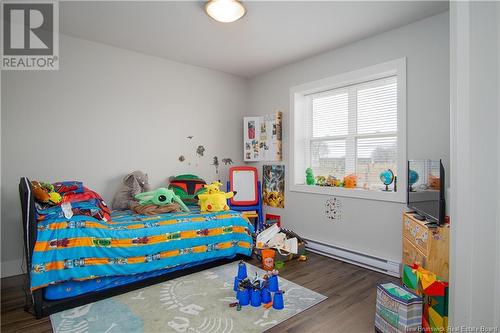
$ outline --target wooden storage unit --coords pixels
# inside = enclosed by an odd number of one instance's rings
[[[403,264],[410,265],[416,263],[426,269],[431,271],[444,280],[448,280],[449,276],[449,225],[435,228],[429,228],[425,225],[425,221],[420,221],[415,218],[412,213],[403,213]]]

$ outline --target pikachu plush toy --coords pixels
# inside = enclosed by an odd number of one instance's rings
[[[214,182],[203,186],[207,189],[203,194],[199,194],[198,196],[200,208],[200,212],[213,212],[226,211],[230,209],[227,204],[227,200],[234,196],[235,192],[223,192],[220,190],[221,182]]]

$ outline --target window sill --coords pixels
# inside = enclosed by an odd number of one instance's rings
[[[405,193],[401,192],[387,192],[371,190],[355,189],[350,189],[339,187],[331,187],[311,185],[299,184],[295,184],[290,186],[290,191],[297,192],[317,194],[324,195],[346,197],[361,199],[373,200],[382,201],[402,203],[406,203],[406,197]]]

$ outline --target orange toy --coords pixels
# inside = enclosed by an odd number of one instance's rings
[[[357,177],[355,174],[351,174],[345,177],[344,178],[344,187],[347,188],[356,188],[357,186]]]
[[[261,251],[262,259],[262,268],[267,271],[271,271],[274,269],[274,265],[275,251],[271,249],[264,249]]]
[[[440,178],[432,175],[433,174],[429,174],[428,179],[428,185],[431,189],[438,190],[440,189]]]
[[[31,181],[33,195],[37,201],[41,202],[46,204],[55,205],[59,204],[62,200],[62,198],[60,194],[54,190],[54,186],[52,184],[35,181]]]

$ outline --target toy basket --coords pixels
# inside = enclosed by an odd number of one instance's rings
[[[388,333],[396,333],[419,332],[422,322],[422,315],[423,303],[422,298],[409,290],[393,283],[386,283],[377,285],[377,295],[375,321],[375,328],[377,332]]]

